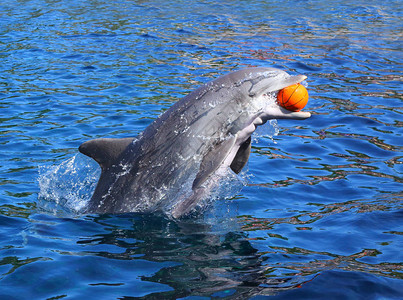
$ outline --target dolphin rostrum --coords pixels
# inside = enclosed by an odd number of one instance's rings
[[[279,69],[258,67],[242,69],[218,78],[201,86],[177,102],[152,123],[138,137],[117,139],[104,138],[87,141],[79,147],[79,151],[98,162],[102,171],[94,193],[88,205],[87,212],[102,213],[147,212],[162,212],[173,218],[178,218],[205,207],[206,196],[216,183],[218,174],[230,168],[236,173],[240,172],[247,162],[251,149],[251,135],[257,127],[270,119],[305,119],[311,116],[309,112],[293,112],[279,106],[273,99],[279,90],[291,85],[302,82],[307,77],[302,75],[292,76]]]

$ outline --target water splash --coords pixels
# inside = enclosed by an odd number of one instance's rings
[[[252,115],[256,114],[256,111],[261,111],[269,107],[277,107],[277,92],[268,92],[270,93],[266,93],[255,99],[254,100],[250,106],[251,110],[250,109],[250,114]]]
[[[255,131],[252,135],[252,140],[254,143],[258,143],[260,138],[268,138],[275,144],[274,136],[277,136],[279,132],[279,128],[276,119],[271,119],[265,124],[257,127]],[[262,110],[268,107],[272,107],[277,106],[277,92],[271,92],[263,95],[257,99],[256,99],[254,103],[257,110]]]
[[[57,215],[72,214],[76,214],[81,212],[87,204],[95,188],[100,175],[100,167],[90,158],[81,154],[78,154],[73,157],[65,161],[58,165],[48,166],[43,166],[39,167],[39,174],[38,181],[40,189],[38,200],[38,206],[45,211]]]
[[[258,127],[255,131],[252,136],[252,142],[257,144],[263,138],[267,138],[271,140],[274,144],[278,144],[277,143],[273,138],[279,134],[279,127],[276,119],[272,119],[267,122],[267,123],[263,125]]]

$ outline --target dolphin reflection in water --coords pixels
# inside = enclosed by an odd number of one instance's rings
[[[293,112],[279,106],[272,98],[279,90],[307,79],[304,75],[291,76],[280,69],[259,67],[242,69],[223,76],[203,85],[178,101],[151,124],[137,137],[117,139],[104,138],[87,141],[79,147],[79,151],[97,161],[101,168],[101,174],[95,190],[87,208],[87,212],[102,213],[146,212],[162,212],[173,218],[179,218],[207,207],[209,192],[218,185],[217,180],[230,170],[238,174],[247,162],[251,149],[251,135],[257,127],[272,119],[293,119],[302,120],[311,117],[309,112]]]

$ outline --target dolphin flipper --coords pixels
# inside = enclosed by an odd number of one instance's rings
[[[230,167],[236,174],[240,173],[243,168],[246,164],[249,158],[251,151],[251,137],[249,137],[240,147],[238,150],[236,155],[230,166]]]
[[[133,142],[134,138],[124,138],[120,139],[108,138],[101,138],[88,141],[80,145],[79,150],[82,153],[94,159],[101,166],[102,170],[108,169],[112,163],[116,161],[125,149]]]
[[[231,136],[231,137],[223,141],[215,146],[204,156],[200,166],[199,171],[193,183],[192,188],[194,190],[200,187],[206,180],[210,175],[218,169],[229,153],[234,145],[236,140],[236,136]]]

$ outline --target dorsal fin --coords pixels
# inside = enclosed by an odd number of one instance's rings
[[[103,170],[107,169],[122,153],[129,145],[129,144],[133,142],[134,138],[124,138],[120,139],[106,138],[101,138],[88,141],[80,145],[79,150],[82,153],[92,158],[97,162],[98,162],[102,169]]]

